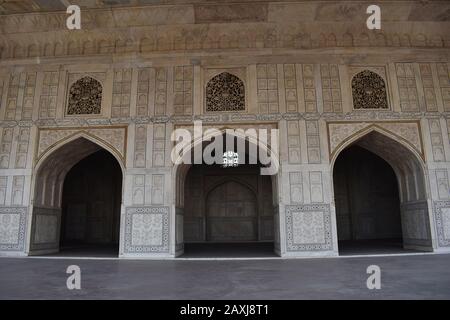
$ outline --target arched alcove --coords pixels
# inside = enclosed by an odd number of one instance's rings
[[[279,232],[275,229],[279,228],[277,171],[272,175],[261,175],[261,171],[264,167],[259,158],[260,148],[275,159],[278,155],[270,151],[270,147],[260,144],[252,139],[240,136],[228,135],[224,132],[220,132],[211,139],[224,139],[222,154],[226,151],[232,151],[239,154],[239,165],[235,167],[225,167],[221,164],[207,164],[201,158],[196,161],[195,153],[191,152],[196,147],[203,151],[211,142],[206,139],[194,142],[183,155],[185,162],[175,161],[174,176],[176,189],[175,202],[176,220],[175,227],[176,231],[177,255],[183,254],[186,248],[186,255],[217,257],[222,255],[227,256],[273,256],[274,251],[279,253]],[[238,153],[238,149],[229,150],[225,148],[227,139],[235,140],[234,147],[242,143],[244,152]]]
[[[104,207],[101,203],[110,201],[108,194],[104,194],[100,197],[93,196],[101,189],[107,189],[108,177],[118,177],[109,182],[117,191],[117,199],[113,200],[116,214],[120,214],[120,209],[122,201],[122,195],[123,165],[113,150],[101,142],[89,136],[79,135],[54,147],[43,155],[36,164],[32,184],[33,188],[32,197],[32,219],[29,244],[29,254],[38,254],[57,253],[60,249],[61,231],[63,211],[72,210],[72,220],[79,224],[82,219],[95,220],[95,216],[104,209],[110,205]],[[97,226],[88,231],[86,226],[85,231],[93,233],[97,232],[102,228]],[[105,185],[89,192],[84,191],[91,189],[98,183]],[[111,234],[113,240],[117,243],[118,235]],[[73,216],[75,209],[79,211],[79,216]],[[72,194],[64,194],[68,189]],[[84,208],[77,206],[77,204],[83,204]],[[63,199],[65,199],[65,208],[63,208]],[[78,188],[78,194],[76,183],[81,184]],[[78,233],[78,240],[82,237]],[[103,212],[107,215],[112,212]],[[69,182],[76,185],[68,185]],[[85,178],[79,180],[80,176]],[[114,230],[119,228],[114,226]]]
[[[386,132],[372,128],[359,133],[339,148],[332,160],[335,199],[337,218],[338,240],[386,240],[399,239],[400,248],[431,251],[433,248],[427,198],[427,188],[423,161],[420,155],[405,142],[391,136]],[[379,246],[374,242],[369,243],[371,253],[380,253],[387,241]],[[355,250],[363,252],[369,247],[364,248],[366,242],[358,243]]]

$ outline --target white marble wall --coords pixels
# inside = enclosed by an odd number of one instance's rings
[[[122,167],[124,175],[121,226],[120,257],[175,257],[183,250],[183,226],[182,185],[177,180],[180,167],[174,167],[170,155],[173,143],[169,137],[176,126],[191,126],[194,120],[202,120],[210,126],[235,127],[257,126],[280,129],[280,170],[273,180],[275,219],[275,249],[281,256],[338,255],[335,209],[332,178],[332,166],[339,152],[351,141],[373,130],[399,143],[411,153],[398,166],[407,234],[411,239],[422,238],[431,250],[450,250],[450,141],[450,92],[447,30],[448,22],[432,21],[421,34],[408,34],[414,21],[387,24],[385,34],[362,33],[357,20],[351,29],[337,16],[336,4],[331,4],[328,11],[312,3],[290,4],[253,4],[241,14],[256,11],[240,23],[214,24],[207,8],[188,6],[185,12],[176,6],[167,22],[157,18],[156,27],[144,25],[133,40],[119,31],[120,39],[107,38],[91,24],[92,37],[75,39],[51,28],[46,19],[33,29],[27,15],[20,27],[9,17],[4,21],[5,41],[14,36],[22,41],[20,46],[0,45],[0,158],[0,251],[4,254],[30,254],[57,248],[59,230],[60,184],[65,172],[63,166],[57,180],[39,174],[37,169],[61,158],[51,156],[80,137],[112,152]],[[223,70],[235,74],[245,83],[246,110],[241,112],[205,112],[205,87],[208,80]],[[354,110],[350,85],[353,74],[366,69],[377,72],[387,83],[388,110]],[[86,74],[97,79],[103,86],[101,114],[94,116],[70,116],[65,113],[69,85]],[[298,30],[298,17],[304,17],[309,7],[319,20],[310,20],[305,30]],[[55,33],[55,43],[46,43],[44,36],[49,29]],[[156,18],[168,8],[146,8]],[[129,9],[123,11],[124,27],[131,22]],[[39,47],[26,45],[34,37],[44,42]],[[427,230],[415,230],[416,220],[429,225]],[[398,13],[404,4],[389,4]],[[339,22],[324,25],[326,19]],[[196,31],[206,25],[205,34]],[[246,22],[254,23],[254,30]]]
[[[58,69],[45,67],[30,67],[31,71],[17,73],[15,68],[3,69],[2,80],[2,117],[0,137],[0,200],[6,211],[2,223],[4,251],[25,252],[44,247],[42,240],[51,236],[56,247],[60,218],[42,228],[42,219],[49,219],[58,208],[57,191],[50,185],[41,188],[52,203],[37,203],[42,195],[35,190],[40,180],[33,181],[33,167],[55,149],[78,136],[88,135],[118,156],[125,171],[124,180],[121,255],[156,254],[174,255],[182,241],[181,222],[182,214],[175,215],[175,198],[174,173],[170,157],[171,146],[170,133],[177,122],[189,127],[192,118],[191,101],[203,101],[202,69],[172,66],[117,68],[113,66],[101,65],[94,68],[83,65],[67,65]],[[372,111],[356,111],[346,115],[343,110],[352,111],[349,105],[351,66],[334,64],[259,64],[246,66],[247,111],[239,114],[206,114],[201,108],[197,108],[202,120],[211,120],[237,127],[252,118],[261,125],[275,123],[280,131],[280,152],[281,169],[278,175],[278,210],[280,246],[280,255],[337,254],[336,231],[332,185],[331,163],[342,145],[358,133],[375,127],[391,133],[416,150],[426,175],[415,177],[415,183],[423,185],[420,198],[422,205],[415,202],[404,205],[403,213],[414,212],[404,219],[406,225],[414,225],[415,206],[430,212],[419,219],[430,222],[429,245],[440,250],[447,247],[449,231],[445,213],[449,198],[448,161],[450,154],[446,100],[445,71],[448,75],[448,65],[444,63],[401,63],[377,68],[386,71],[383,75],[388,81],[390,110],[382,112]],[[96,75],[104,87],[101,117],[65,116],[67,86],[71,80],[86,74]],[[402,85],[412,95],[402,105]],[[151,226],[159,225],[158,229],[147,234],[142,231]],[[20,239],[20,230],[27,230],[29,235]],[[434,91],[434,95],[421,95],[425,89]],[[38,214],[47,207],[53,214]],[[23,218],[23,210],[28,212],[27,218]],[[167,228],[163,228],[162,221],[167,221]]]

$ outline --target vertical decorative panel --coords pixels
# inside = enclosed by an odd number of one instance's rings
[[[289,174],[290,190],[291,203],[303,203],[303,188],[302,173],[300,172],[290,172]]]
[[[135,137],[135,142],[134,163],[134,167],[139,168],[144,168],[146,165],[146,155],[147,133],[147,129],[146,125],[138,125],[136,126]]]
[[[5,89],[4,86],[4,82],[5,82],[3,78],[0,77],[0,108],[3,108],[2,102],[3,100],[3,94]]]
[[[24,187],[25,177],[23,176],[14,176],[13,180],[12,193],[12,204],[15,205],[21,205],[23,201],[23,197]]]
[[[450,196],[449,189],[450,191],[448,177],[448,173],[446,169],[438,169],[440,170],[436,170],[436,179],[438,190],[439,199],[448,199]]]
[[[15,120],[16,114],[17,109],[19,104],[19,92],[21,76],[23,74],[19,73],[16,73],[11,75],[9,83],[8,94],[7,98],[5,116],[5,120]]]
[[[430,137],[432,146],[433,156],[434,161],[438,162],[445,161],[445,156],[442,135],[440,123],[438,119],[429,119]]]
[[[4,128],[2,132],[1,142],[0,149],[0,168],[5,169],[9,167],[10,155],[12,146],[13,136],[13,128]]]
[[[15,166],[17,168],[24,168],[26,167],[27,159],[27,155],[29,146],[30,132],[30,128],[20,128],[19,133],[17,149],[16,153]]]
[[[447,134],[448,140],[450,143],[450,119],[446,119],[447,127]]]
[[[8,178],[7,176],[1,176],[0,179],[0,205],[5,205],[7,188]]]
[[[112,117],[115,118],[124,117],[128,117],[130,112],[131,93],[132,71],[131,67],[126,69],[116,69],[114,73],[113,95],[112,110]]]
[[[306,112],[317,112],[317,108],[316,89],[314,71],[314,64],[302,64],[303,78],[304,98],[305,102],[305,106]]]
[[[44,77],[40,99],[39,106],[39,119],[48,119],[55,118],[56,114],[56,109],[58,92],[59,74],[58,72],[45,72]]]
[[[310,182],[311,202],[314,203],[322,203],[323,201],[323,192],[322,177],[322,173],[319,171],[313,171],[309,173]]]
[[[430,112],[438,111],[437,110],[437,102],[435,93],[433,80],[431,66],[430,64],[420,64],[420,70],[422,83],[424,92],[424,96],[426,105],[426,110]]]
[[[259,113],[275,113],[279,111],[278,90],[278,79],[277,64],[262,64],[257,66],[257,83],[258,101]]]
[[[138,77],[137,100],[137,116],[148,116],[149,95],[150,77],[150,68],[144,68],[139,70]]]
[[[285,90],[286,108],[287,112],[298,112],[298,95],[297,88],[296,73],[296,69],[294,64],[284,64],[284,78]]]
[[[287,123],[288,145],[288,150],[289,154],[288,155],[289,163],[296,164],[302,163],[301,162],[301,149],[299,122],[297,121],[288,121]]]
[[[159,167],[164,166],[165,160],[165,125],[163,124],[155,124],[153,130],[153,166],[155,167]]]
[[[132,199],[133,205],[143,205],[145,200],[145,175],[135,175],[133,176]]]
[[[151,199],[152,205],[164,204],[164,175],[152,175],[152,184],[151,189],[152,187]]]
[[[318,121],[307,121],[306,124],[307,143],[308,153],[308,159],[309,163],[320,163],[321,161],[320,141],[319,132],[319,126]]]
[[[444,111],[450,111],[450,75],[447,64],[445,63],[438,63],[437,66],[437,73],[439,81],[439,85],[441,90],[442,98],[444,107]]]
[[[193,110],[193,66],[178,66],[174,68],[174,82],[173,86],[174,94],[174,110],[175,114],[186,115],[192,114]]]
[[[342,112],[342,103],[340,83],[339,76],[339,70],[337,64],[332,64],[328,65],[322,64],[321,67],[322,89],[323,101],[323,106],[324,112]]]
[[[0,207],[0,251],[23,251],[25,246],[26,225],[27,215],[27,207]]]
[[[36,82],[36,77],[37,77],[36,73],[27,73],[26,78],[24,92],[22,110],[22,119],[25,120],[31,120],[33,111],[34,101]]]
[[[156,68],[155,71],[156,76],[155,83],[155,110],[154,112],[156,116],[166,115],[165,114],[167,106],[167,68]]]
[[[418,95],[417,90],[416,81],[414,73],[414,65],[411,63],[397,63],[396,66],[397,78],[399,90],[400,98],[400,103],[402,111],[419,111]]]

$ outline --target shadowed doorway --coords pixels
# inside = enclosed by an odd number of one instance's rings
[[[387,162],[375,154],[357,145],[353,145],[342,151],[335,163],[334,172],[334,185],[336,206],[339,249],[340,254],[355,254],[362,253],[367,254],[390,253],[402,252],[402,230],[398,184],[394,170]]]
[[[100,150],[79,161],[68,173],[64,182],[62,200],[62,211],[60,245],[61,255],[104,256],[117,256],[119,244],[121,195],[122,191],[122,171],[117,161],[107,150]]]
[[[260,165],[246,165],[230,168],[225,168],[220,165],[203,165],[193,165],[186,176],[185,189],[185,217],[184,221],[185,257],[274,257],[274,218],[272,200],[272,182],[270,176],[260,175]]]

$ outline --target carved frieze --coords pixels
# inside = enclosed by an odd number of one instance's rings
[[[37,158],[39,158],[49,149],[61,141],[68,139],[79,134],[84,134],[98,139],[111,147],[125,160],[126,148],[126,141],[127,131],[126,127],[88,127],[86,128],[44,128],[39,130],[39,140],[37,150]]]
[[[420,131],[420,124],[416,121],[408,121],[394,122],[387,121],[385,122],[328,122],[328,127],[330,154],[333,155],[339,146],[358,134],[358,133],[371,127],[380,129],[388,132],[408,142],[419,154],[423,154],[423,149]]]

